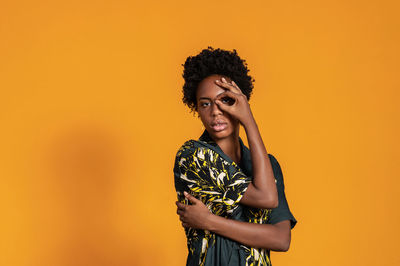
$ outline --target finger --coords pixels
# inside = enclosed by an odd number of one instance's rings
[[[186,212],[183,210],[181,210],[178,208],[176,213],[179,215],[182,215]]]
[[[198,199],[194,197],[190,194],[185,191],[184,192],[185,197],[190,201],[190,202],[195,204],[196,203],[199,201]]]
[[[244,94],[243,93],[242,91],[237,84],[232,80],[232,82],[231,82],[234,87],[240,91],[240,93]]]
[[[227,90],[217,96],[217,99],[220,99],[224,97],[228,97],[233,99],[234,101],[235,102],[228,105],[232,105],[241,100],[241,98],[242,98],[247,101],[248,99],[246,95],[242,93],[242,94],[233,93],[233,92]]]
[[[219,80],[215,80],[216,84],[224,88],[228,89],[228,90],[238,94],[242,94],[241,90],[237,88],[232,84],[227,82],[223,82]]]
[[[185,228],[189,228],[189,225],[186,223],[182,222],[182,226]]]
[[[184,211],[186,207],[186,205],[182,203],[178,202],[176,204],[179,210],[183,210]]]
[[[216,101],[215,99],[215,102],[222,111],[225,112],[229,113],[229,106],[228,108],[227,104],[223,103],[222,101],[217,99]]]
[[[226,82],[223,82],[219,80],[215,80],[215,83],[221,87],[222,87],[230,91],[237,93],[239,93],[238,89],[231,84]]]
[[[236,83],[232,80],[232,83],[235,87],[236,88],[240,91],[241,94],[245,96],[247,100],[248,100],[248,99],[247,95],[245,95]]]
[[[225,91],[217,96],[216,99],[217,100],[220,102],[230,106],[235,104],[238,100],[238,96],[241,96],[237,94],[230,91]],[[228,98],[229,99],[224,99],[224,98]]]
[[[186,210],[177,209],[177,212],[175,212],[179,215],[184,215],[186,212]]]

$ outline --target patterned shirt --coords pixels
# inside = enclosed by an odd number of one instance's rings
[[[184,196],[182,191],[187,191],[200,200],[208,207],[213,214],[230,219],[238,220],[252,223],[265,224],[270,222],[274,223],[290,218],[293,227],[297,222],[289,210],[283,190],[283,177],[279,178],[281,174],[280,167],[276,159],[269,153],[269,157],[273,168],[278,190],[279,204],[278,208],[272,209],[260,209],[244,206],[239,203],[243,195],[252,179],[251,158],[249,149],[244,144],[240,137],[239,139],[241,150],[241,161],[239,165],[229,158],[211,138],[206,130],[198,140],[188,140],[180,147],[176,155],[174,168],[175,186],[179,202],[190,204]],[[226,265],[270,265],[269,250],[258,248],[249,247],[206,230],[185,228],[188,250],[187,265],[203,265],[207,266]]]

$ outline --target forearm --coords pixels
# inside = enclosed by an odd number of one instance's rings
[[[253,179],[252,184],[250,184],[241,202],[241,203],[258,208],[275,208],[278,204],[278,198],[274,175],[270,160],[262,139],[254,117],[252,116],[243,124],[247,137],[251,154],[253,170]]]
[[[233,220],[214,215],[210,215],[208,220],[206,229],[220,235],[228,238],[250,247],[267,249],[275,251],[287,251],[289,248],[291,235],[290,228],[290,220],[283,221],[275,225],[267,224],[257,224]]]

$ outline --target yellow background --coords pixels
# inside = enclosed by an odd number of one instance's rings
[[[7,1],[0,2],[0,196],[1,217],[0,242],[0,265],[69,266],[184,265],[187,252],[184,233],[176,214],[172,168],[176,151],[185,140],[199,137],[202,131],[200,122],[182,102],[182,66],[187,56],[196,54],[209,45],[231,50],[235,48],[246,61],[256,82],[250,103],[268,152],[274,154],[282,166],[289,205],[298,222],[292,233],[291,247],[287,253],[272,253],[272,263],[278,265],[399,265],[399,119],[399,1],[190,1]]]

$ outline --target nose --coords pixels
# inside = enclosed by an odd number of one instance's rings
[[[219,108],[218,104],[215,103],[215,100],[212,104],[212,107],[211,114],[214,116],[222,115],[223,113],[223,111]]]

